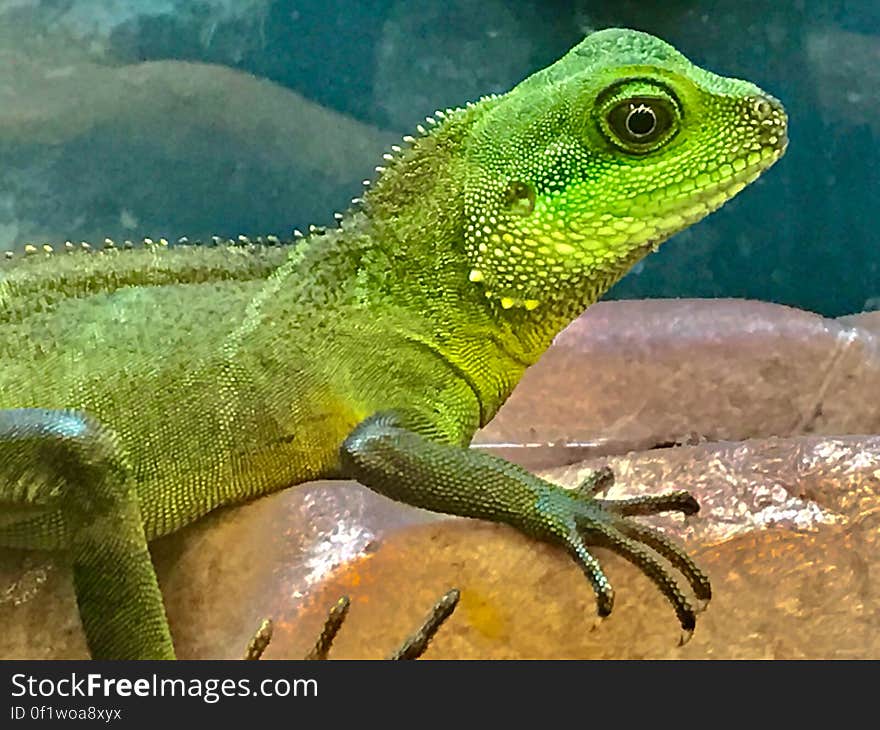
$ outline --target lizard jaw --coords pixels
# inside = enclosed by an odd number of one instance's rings
[[[681,208],[677,211],[673,210],[665,214],[661,214],[661,225],[655,229],[655,235],[637,248],[641,256],[657,251],[662,243],[677,232],[691,225],[719,208],[753,182],[779,159],[784,153],[787,146],[787,139],[778,147],[765,147],[759,152],[752,152],[757,158],[749,156],[752,162],[725,179],[705,187],[696,197],[694,202]],[[672,225],[663,226],[662,222],[667,222]]]

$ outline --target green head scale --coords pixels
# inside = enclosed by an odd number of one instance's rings
[[[471,267],[469,277],[504,308],[533,309],[554,301],[571,301],[574,289],[582,292],[581,304],[589,305],[640,259],[670,236],[711,213],[749,184],[782,155],[787,145],[787,117],[780,103],[750,82],[723,77],[695,66],[669,44],[639,31],[610,29],[592,34],[554,64],[528,78],[506,95],[487,100],[487,111],[474,126],[468,140],[465,194],[466,248]]]

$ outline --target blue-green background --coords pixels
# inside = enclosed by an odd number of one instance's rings
[[[130,3],[106,0],[47,0],[0,4],[0,21],[7,30],[7,54],[46,54],[45,48],[79,48],[90,63],[120,67],[160,59],[182,59],[226,65],[265,78],[376,130],[375,162],[386,142],[406,133],[435,108],[456,105],[490,92],[500,92],[561,55],[588,30],[615,25],[644,29],[668,40],[696,62],[724,74],[749,78],[781,99],[789,110],[791,143],[788,154],[771,172],[714,216],[673,239],[612,290],[612,297],[676,296],[749,297],[789,304],[831,315],[878,308],[877,190],[880,176],[880,3],[875,1],[703,2],[432,0],[427,2],[326,0],[148,0]],[[321,181],[295,166],[265,169],[257,137],[244,148],[220,134],[168,150],[180,119],[168,118],[146,130],[116,127],[113,116],[61,141],[29,140],[27,120],[14,117],[15,98],[6,96],[1,111],[25,132],[0,138],[0,248],[56,237],[88,238],[282,232],[311,223],[327,224],[372,172],[366,159],[352,159],[350,174]],[[259,117],[262,110],[241,106],[239,114]],[[210,114],[211,110],[192,108],[182,114]],[[51,59],[47,63],[58,75],[64,69]],[[120,208],[129,212],[128,222],[121,226]],[[314,145],[333,144],[331,133]]]

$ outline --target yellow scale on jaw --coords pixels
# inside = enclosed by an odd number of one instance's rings
[[[597,215],[587,211],[573,216],[560,214],[563,209],[583,210],[582,206],[572,205],[569,198],[578,197],[578,189],[564,193],[547,195],[537,199],[533,213],[528,221],[521,218],[515,222],[519,230],[512,229],[502,220],[476,220],[472,234],[474,267],[469,274],[469,280],[476,283],[486,282],[486,270],[492,271],[493,284],[505,292],[497,299],[504,310],[519,306],[532,311],[540,305],[541,299],[536,296],[537,291],[548,292],[560,284],[581,278],[596,267],[602,258],[614,255],[620,245],[643,235],[646,241],[656,232],[654,228],[631,216]],[[488,288],[485,296],[492,298],[499,293]]]
[[[590,197],[584,186],[573,186],[567,191],[537,198],[531,215],[511,220],[520,230],[513,229],[494,216],[476,218],[467,240],[475,263],[468,276],[473,283],[487,283],[502,290],[503,294],[490,288],[485,291],[487,298],[497,297],[502,309],[521,307],[530,311],[538,307],[542,300],[536,296],[537,291],[548,293],[558,286],[587,276],[606,259],[628,255],[635,247],[661,240],[718,208],[756,178],[765,166],[767,158],[780,156],[775,150],[752,151],[745,162],[738,159],[723,183],[712,185],[710,174],[690,185],[676,183],[634,196],[634,203],[643,207],[669,208],[666,212],[657,211],[653,224],[632,216],[584,211],[584,205],[571,201]],[[681,208],[675,198],[689,197],[694,187],[704,187],[703,192]],[[493,281],[487,281],[486,271],[491,271]]]

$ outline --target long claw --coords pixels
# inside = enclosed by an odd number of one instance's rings
[[[576,487],[576,491],[582,496],[587,497],[592,497],[599,492],[607,489],[613,486],[615,478],[613,470],[609,466],[605,466],[592,472]]]
[[[346,617],[350,607],[350,600],[348,596],[342,596],[333,607],[330,611],[328,615],[320,635],[311,651],[303,658],[307,660],[326,660],[330,649],[334,640]]]
[[[609,548],[635,565],[653,581],[674,607],[681,626],[686,631],[693,631],[696,622],[694,610],[688,600],[681,591],[676,583],[669,575],[664,567],[644,548],[636,541],[620,533],[611,526],[605,526],[602,530],[597,532],[596,544]]]
[[[597,559],[590,554],[586,545],[580,535],[573,535],[570,539],[569,550],[590,581],[596,595],[597,603],[597,613],[600,618],[607,617],[612,612],[614,601],[614,592]]]
[[[460,593],[457,589],[451,589],[435,603],[430,614],[416,632],[409,637],[390,659],[416,659],[423,654],[439,628],[453,612],[459,601]],[[329,612],[321,633],[314,647],[304,658],[308,660],[326,660],[334,640],[346,618],[350,607],[350,600],[348,596],[342,596]],[[259,656],[246,656],[246,658],[259,658]],[[271,622],[268,629],[271,637]],[[256,637],[250,644],[256,643]],[[248,649],[249,655],[251,651],[250,645]]]
[[[691,494],[685,491],[677,491],[666,494],[650,496],[643,496],[626,499],[614,500],[597,499],[596,501],[607,511],[620,516],[645,516],[670,511],[677,511],[687,515],[696,514],[700,509],[699,504]]]
[[[425,651],[439,628],[454,611],[460,599],[460,593],[458,589],[451,589],[438,600],[421,626],[411,636],[407,638],[398,650],[389,658],[393,660],[411,660],[419,658]]]
[[[711,585],[707,576],[692,560],[685,551],[664,535],[653,528],[630,521],[620,520],[615,523],[615,528],[628,537],[633,538],[650,547],[682,573],[694,592],[695,596],[702,602],[711,599]]]
[[[269,618],[263,620],[260,626],[249,643],[243,658],[245,660],[259,660],[262,656],[271,641],[273,630],[273,623]]]

